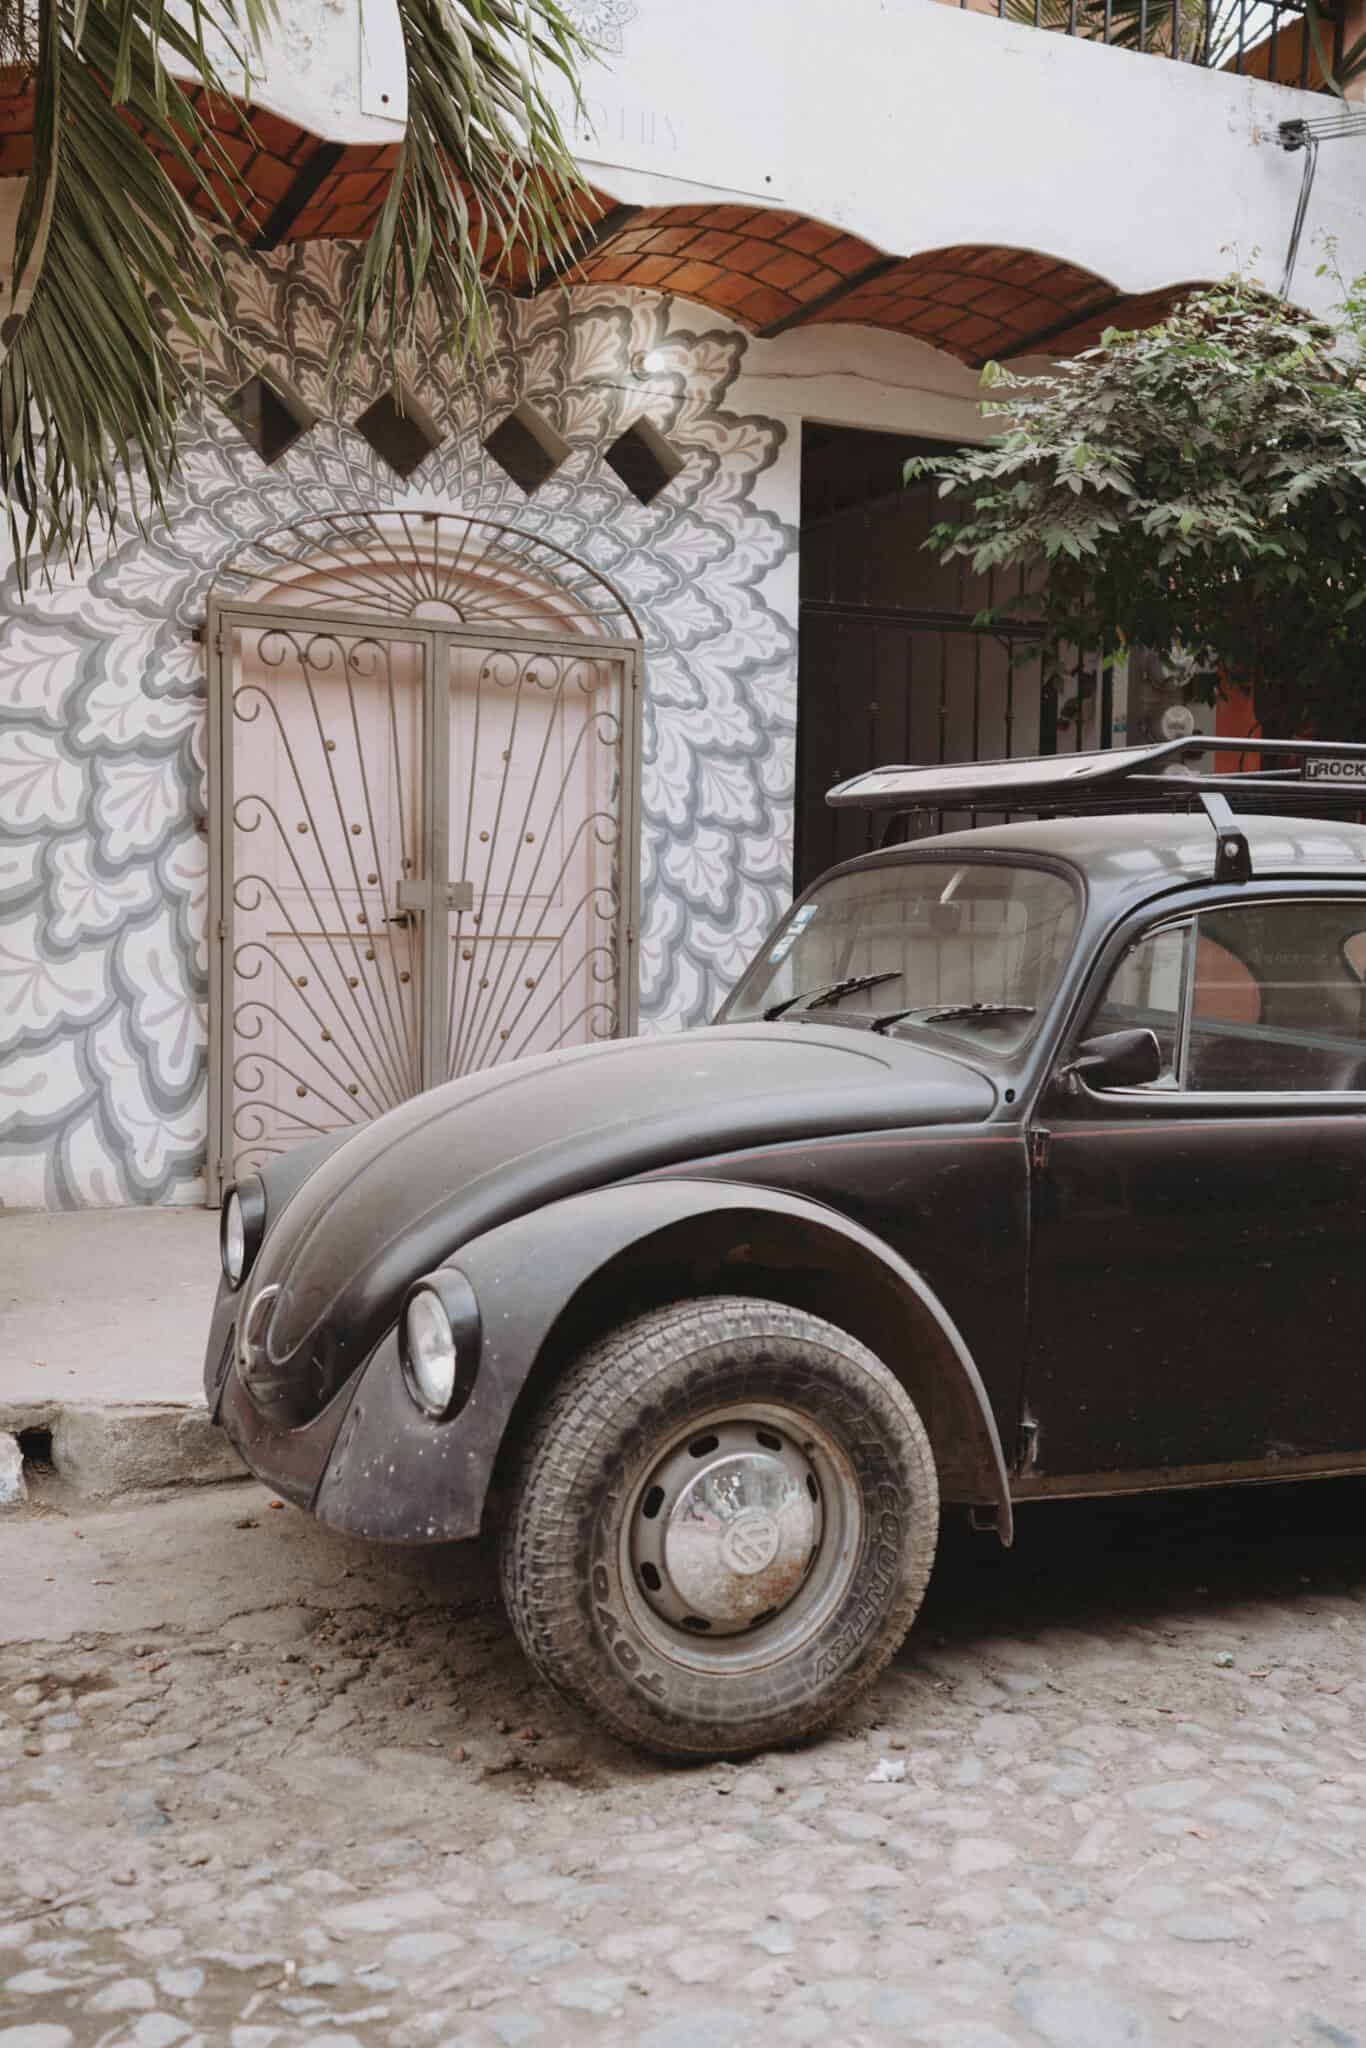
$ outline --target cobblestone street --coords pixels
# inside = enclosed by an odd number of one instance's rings
[[[810,1749],[734,1766],[671,1770],[615,1749],[531,1682],[505,1627],[482,1556],[403,1556],[339,1542],[245,1484],[101,1513],[39,1503],[5,1520],[0,1711],[5,1806],[0,1848],[0,2043],[5,2048],[173,2048],[173,2044],[533,2048],[592,2041],[660,2048],[729,2048],[729,2043],[924,2043],[930,2048],[1188,2043],[1346,2048],[1366,2038],[1366,1673],[1361,1485],[1025,1510],[1015,1553],[951,1528],[923,1620],[856,1721]]]

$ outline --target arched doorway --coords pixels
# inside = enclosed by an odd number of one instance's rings
[[[235,1176],[300,1139],[364,1121],[438,1081],[523,1055],[617,1035],[635,1028],[640,642],[630,609],[601,574],[539,535],[454,512],[328,513],[250,543],[218,574],[210,604],[210,1200]]]

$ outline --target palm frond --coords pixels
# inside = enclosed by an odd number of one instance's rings
[[[152,508],[159,511],[176,460],[176,424],[187,394],[188,374],[174,344],[175,330],[198,345],[222,323],[221,271],[208,224],[194,215],[166,167],[172,165],[226,222],[219,193],[236,190],[236,173],[200,107],[167,71],[167,57],[179,60],[209,92],[224,92],[207,52],[211,34],[242,64],[267,17],[268,0],[233,0],[241,19],[193,0],[173,18],[160,0],[38,0],[33,165],[17,222],[13,285],[16,294],[32,279],[28,307],[12,320],[8,352],[0,368],[0,476],[20,580],[29,555],[79,557],[97,526],[112,533],[136,501],[131,482],[140,470]]]
[[[585,189],[547,85],[558,79],[578,104],[575,65],[588,48],[555,0],[397,0],[409,79],[407,129],[385,204],[370,238],[339,339],[338,354],[353,356],[369,334],[380,342],[391,364],[412,338],[418,297],[431,293],[447,345],[458,362],[477,350],[487,314],[486,268],[514,248],[523,251],[533,272],[568,246],[584,222]]]
[[[221,73],[248,73],[276,3],[269,0],[133,0],[17,0],[32,10],[33,164],[17,223],[13,289],[32,285],[27,305],[4,324],[8,350],[0,367],[0,474],[20,580],[29,556],[79,558],[93,534],[164,512],[167,488],[177,473],[177,426],[199,381],[193,361],[232,354],[230,304],[220,258],[250,200],[214,128],[213,109],[233,96]],[[409,117],[396,171],[339,329],[338,356],[353,355],[376,323],[392,363],[411,335],[421,294],[429,291],[456,359],[476,347],[487,313],[486,270],[518,248],[537,269],[582,226],[584,190],[550,93],[560,83],[577,104],[576,61],[587,49],[555,0],[398,0],[409,82]]]

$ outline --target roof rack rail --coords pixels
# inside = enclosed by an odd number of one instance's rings
[[[1204,810],[1216,834],[1216,880],[1249,880],[1252,870],[1247,838],[1238,828],[1230,797],[1242,797],[1245,808],[1265,813],[1366,809],[1366,745],[1312,740],[1244,739],[1199,735],[1146,746],[968,763],[893,766],[870,771],[831,788],[826,801],[832,808],[904,813],[925,809],[1062,814],[1101,810]],[[1286,766],[1222,773],[1185,765],[1194,758],[1220,753],[1282,760]]]

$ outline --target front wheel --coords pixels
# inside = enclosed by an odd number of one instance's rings
[[[794,1740],[827,1725],[866,1690],[901,1641],[919,1608],[934,1557],[939,1501],[933,1457],[922,1421],[895,1377],[867,1348],[828,1322],[781,1304],[737,1296],[676,1304],[635,1319],[589,1349],[554,1390],[525,1445],[501,1544],[503,1596],[522,1648],[544,1677],[627,1741],[673,1757],[730,1756]]]

